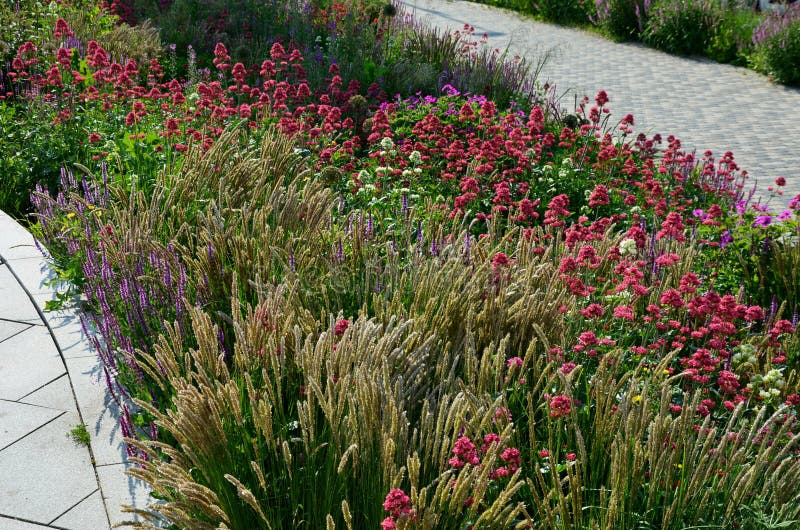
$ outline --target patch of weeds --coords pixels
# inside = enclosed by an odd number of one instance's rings
[[[67,436],[77,445],[81,445],[89,448],[90,442],[90,435],[87,429],[85,424],[81,423],[70,430]]]

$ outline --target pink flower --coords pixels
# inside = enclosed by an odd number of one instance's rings
[[[54,38],[62,38],[74,35],[73,31],[69,27],[68,23],[62,18],[58,18],[56,22],[54,34]]]
[[[392,517],[398,517],[401,515],[407,514],[411,512],[411,499],[406,495],[402,489],[394,488],[388,493],[383,504],[384,510],[389,511]]]
[[[604,311],[601,305],[596,303],[593,303],[588,306],[580,311],[581,315],[586,318],[589,319],[603,316]]]
[[[633,310],[630,306],[624,305],[620,305],[615,308],[613,313],[615,318],[617,318],[630,321],[634,320],[634,314]]]
[[[381,528],[384,530],[395,530],[396,528],[396,524],[392,517],[386,517],[381,523]]]
[[[680,214],[676,212],[670,212],[661,224],[661,230],[657,231],[656,238],[659,240],[665,238],[671,238],[682,243],[686,241],[686,238],[683,232],[685,228]]]
[[[229,62],[231,58],[228,53],[227,49],[223,43],[217,43],[215,47],[214,52],[215,57],[213,60],[214,65],[218,70],[223,71],[231,68]]]
[[[350,321],[346,319],[339,319],[336,323],[334,329],[334,333],[337,337],[343,335],[350,325]]]
[[[492,266],[495,270],[500,267],[508,265],[509,260],[506,254],[499,251],[494,257],[492,262]]]
[[[735,394],[740,386],[737,374],[727,370],[722,370],[719,375],[717,382],[721,390],[725,393],[731,394]]]
[[[604,105],[610,101],[608,96],[605,90],[600,90],[597,94],[595,98],[596,103],[599,107],[603,107]]]
[[[502,441],[499,435],[495,433],[489,433],[484,436],[483,440],[484,442],[481,448],[482,453],[487,453],[491,447],[491,446],[495,444],[499,445]]]
[[[519,450],[517,448],[509,447],[504,450],[501,455],[501,459],[508,464],[508,469],[512,472],[516,471],[521,464],[521,458]]]
[[[576,460],[576,454],[574,453],[566,453],[565,457],[566,459],[566,460],[571,462]]]
[[[555,419],[571,414],[571,401],[569,397],[565,395],[556,395],[550,401],[549,406],[550,410],[549,415],[551,418]]]
[[[593,208],[599,206],[608,205],[610,201],[608,193],[608,188],[603,185],[599,185],[594,188],[591,194],[589,200],[589,206]]]
[[[507,360],[507,369],[511,370],[513,369],[517,369],[521,368],[523,364],[523,360],[520,357],[516,356],[512,357]]]
[[[787,320],[779,320],[775,324],[770,332],[772,335],[789,334],[794,333],[794,328],[792,324]]]
[[[499,407],[495,412],[493,422],[498,424],[498,422],[503,423],[510,422],[512,419],[512,415],[509,409],[504,407]]]
[[[663,305],[668,305],[677,308],[682,308],[685,304],[683,298],[680,292],[675,289],[668,289],[662,293],[659,302]]]
[[[467,463],[474,465],[478,465],[480,462],[475,446],[468,437],[462,436],[457,441],[452,451],[460,462]],[[452,467],[461,467],[461,465]],[[452,466],[452,458],[450,462]]]

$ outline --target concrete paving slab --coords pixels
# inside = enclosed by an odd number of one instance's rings
[[[5,530],[41,530],[51,528],[51,527],[10,518],[0,515],[0,529]]]
[[[90,343],[81,323],[81,313],[71,308],[66,310],[48,311],[44,312],[44,316],[48,323],[65,359],[69,358],[84,357],[96,357],[97,355]]]
[[[47,329],[41,326],[31,326],[30,328],[0,343],[0,380],[4,381],[0,388],[0,399],[15,401],[35,391],[66,373],[66,368]]]
[[[22,285],[31,293],[51,293],[57,290],[57,286],[48,285],[56,279],[56,275],[45,259],[41,256],[14,260],[8,260],[8,265],[14,272]]]
[[[97,490],[84,500],[51,523],[54,526],[70,530],[106,530],[110,528],[108,518],[105,511],[105,506],[100,491]]]
[[[61,415],[66,411],[9,401],[0,400],[0,451],[6,447],[17,441]]]
[[[75,390],[75,395],[91,438],[91,444],[96,466],[122,463],[127,461],[123,438],[119,423],[120,410],[108,392],[100,360],[96,357],[67,358],[67,369]]]
[[[0,225],[4,226],[0,234],[0,255],[7,261],[22,258],[42,257],[42,252],[36,246],[33,236],[23,227],[12,218],[5,213],[0,211]]]
[[[128,513],[123,513],[121,507],[127,505],[143,510],[150,502],[154,501],[150,495],[150,490],[144,483],[126,475],[124,480],[118,479],[130,465],[126,464],[115,464],[106,466],[98,466],[96,470],[112,526],[127,521],[137,521],[142,519]]]
[[[23,331],[32,325],[31,324],[16,322],[14,321],[0,320],[0,343],[7,339]]]
[[[43,325],[40,316],[25,290],[20,286],[8,267],[9,266],[5,264],[0,266],[0,319],[10,320],[24,322],[34,324]]]
[[[55,519],[91,494],[98,486],[87,447],[64,442],[70,430],[80,422],[76,413],[67,413],[51,422],[0,452],[0,514],[45,524]]]
[[[20,399],[19,402],[44,407],[68,411],[74,411],[76,407],[72,394],[72,390],[68,376],[65,374],[60,377]]]

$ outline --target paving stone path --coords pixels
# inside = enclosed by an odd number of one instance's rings
[[[634,113],[637,132],[672,134],[681,139],[684,147],[695,147],[700,154],[708,148],[718,157],[726,151],[732,151],[739,165],[758,181],[760,189],[772,184],[777,176],[785,176],[788,182],[783,197],[776,197],[769,203],[775,209],[784,207],[790,198],[800,193],[800,120],[800,90],[773,84],[766,77],[743,68],[720,64],[702,59],[674,57],[635,43],[614,43],[589,32],[536,22],[510,11],[459,0],[401,0],[406,10],[419,19],[441,29],[461,29],[465,23],[475,26],[475,35],[489,34],[489,44],[502,50],[508,45],[512,55],[520,55],[533,62],[547,56],[538,81],[555,84],[565,106],[574,108],[574,95],[593,97],[602,88],[610,95],[612,115],[620,118],[627,113]]]
[[[53,299],[56,287],[47,284],[54,274],[28,232],[4,213],[0,211],[0,530],[35,530],[49,528],[68,530],[108,530],[112,525],[132,518],[120,510],[122,503],[145,507],[148,495],[143,485],[123,475],[127,462],[117,421],[118,407],[108,396],[97,356],[91,348],[76,313],[71,310],[41,312],[47,301]],[[79,424],[84,424],[90,436],[90,446],[75,444],[67,434]]]

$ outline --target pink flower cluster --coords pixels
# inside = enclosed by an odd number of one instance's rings
[[[462,468],[467,464],[480,467],[483,456],[502,445],[502,440],[498,434],[494,433],[484,435],[481,447],[477,448],[470,438],[465,436],[459,437],[453,449],[454,456],[448,461],[450,466],[456,469]],[[492,470],[489,478],[496,479],[507,477],[517,471],[521,465],[520,451],[513,447],[505,447],[499,455],[503,465]]]
[[[400,517],[407,516],[413,516],[413,511],[410,498],[402,489],[396,488],[389,491],[383,504],[384,510],[390,513],[382,522],[380,527],[384,530],[392,530],[396,528],[397,521]]]

